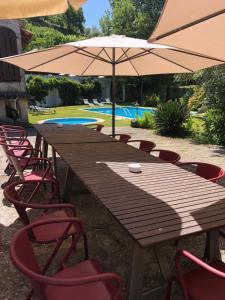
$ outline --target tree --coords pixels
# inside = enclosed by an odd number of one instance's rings
[[[110,33],[119,34],[124,34],[128,36],[133,37],[147,39],[155,27],[157,21],[161,11],[163,4],[163,0],[110,0],[111,12],[107,11],[104,17],[101,19],[100,24],[103,33],[106,34]]]
[[[41,76],[34,76],[29,79],[26,85],[26,87],[28,94],[34,97],[34,101],[35,100],[40,102],[45,100],[44,99],[48,94],[48,86],[45,81]]]

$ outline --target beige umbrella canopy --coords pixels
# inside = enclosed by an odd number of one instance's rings
[[[6,58],[1,58],[0,60],[13,64],[31,72],[61,73],[66,74],[75,74],[81,76],[113,76],[113,82],[112,95],[113,107],[112,128],[114,135],[115,131],[115,76],[140,76],[152,74],[183,73],[189,73],[201,69],[224,63],[224,61],[205,56],[197,53],[180,50],[170,47],[149,43],[145,40],[130,38],[123,36],[107,36],[93,38],[86,40],[65,44],[39,51],[22,54]]]
[[[40,16],[45,16],[59,14],[65,12],[68,8],[68,3],[76,10],[87,0],[0,0],[0,19],[9,19],[26,18]]]
[[[225,0],[190,0],[186,1],[178,0],[166,0],[163,11],[155,30],[149,39],[149,42],[153,42],[198,52],[213,57],[225,60]]]

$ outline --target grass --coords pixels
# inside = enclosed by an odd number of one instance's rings
[[[94,112],[84,111],[86,110],[80,110],[88,107],[85,105],[81,105],[79,106],[66,106],[56,107],[55,109],[56,113],[29,113],[28,118],[29,116],[29,121],[31,124],[35,124],[42,120],[56,118],[72,117],[76,117],[87,118],[85,117],[92,118],[100,118],[105,120],[104,123],[105,126],[111,126],[112,123],[110,115],[106,115]],[[116,120],[116,126],[126,126],[130,125],[130,120],[128,119],[123,119],[121,120]]]

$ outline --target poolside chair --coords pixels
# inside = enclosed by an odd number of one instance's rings
[[[83,300],[97,299],[118,300],[122,300],[121,290],[122,280],[118,274],[114,273],[104,273],[103,268],[97,259],[88,259],[86,252],[84,260],[69,267],[68,260],[74,252],[84,233],[82,224],[77,218],[58,218],[60,219],[50,220],[43,222],[38,222],[27,226],[20,230],[14,237],[10,245],[10,257],[15,267],[30,280],[34,288],[34,293],[43,299],[48,300],[72,300],[76,299]],[[37,253],[33,248],[31,237],[30,233],[39,230],[44,227],[48,226],[57,227],[62,225],[66,228],[60,239],[59,239],[50,256],[46,255],[46,259],[39,264]],[[76,230],[76,237],[70,240],[66,243],[62,243],[73,226]],[[45,275],[54,262],[55,272]],[[55,259],[61,248],[64,254],[60,260],[60,256]],[[85,240],[84,242],[84,248],[88,248]]]
[[[111,106],[112,103],[110,99],[108,98],[106,98],[105,101],[101,102],[103,104],[110,104]]]
[[[179,158],[181,158],[179,154],[173,151],[167,150],[157,149],[151,150],[150,154],[154,153],[158,153],[158,157],[163,160],[167,162],[175,164],[176,163],[181,159]]]
[[[44,221],[53,220],[57,218],[61,218],[72,217],[76,216],[76,211],[74,205],[66,203],[60,204],[55,202],[53,203],[54,196],[57,188],[55,181],[50,180],[49,182],[41,180],[40,179],[39,184],[48,183],[52,190],[50,195],[45,192],[45,199],[41,199],[42,203],[40,203],[40,199],[35,198],[31,197],[32,191],[32,185],[37,183],[37,181],[25,181],[15,182],[7,186],[4,190],[4,195],[5,199],[11,203],[15,208],[24,226],[40,221]],[[34,236],[33,237],[36,242],[45,242],[55,241],[62,236],[65,226],[59,226],[54,228],[46,226],[48,227],[43,227],[38,230],[33,232]],[[35,210],[35,218],[30,218],[30,209]],[[77,232],[74,230],[69,231],[69,235],[73,235]]]
[[[208,264],[204,262],[185,250],[181,250],[177,252],[175,259],[176,271],[176,276],[183,293],[183,300],[223,300],[225,293],[225,264],[221,261],[217,260],[213,261]],[[185,273],[183,270],[183,263],[181,263],[181,258],[184,259],[184,258],[193,264],[196,267],[190,271]],[[172,284],[175,281],[169,281],[167,289],[167,293],[166,298],[168,300],[171,298]]]
[[[97,99],[92,99],[92,102],[96,105],[103,106],[103,105],[100,101],[99,103]]]
[[[126,134],[117,134],[113,135],[108,135],[117,139],[121,142],[127,143],[128,141],[131,137],[130,135]]]
[[[32,106],[31,111],[34,113],[39,113],[37,112],[42,113],[47,113],[52,114],[56,112],[54,108],[50,108],[37,106]]]
[[[94,104],[88,101],[90,100],[86,99],[83,99],[83,101],[85,105],[94,106]]]
[[[128,143],[137,143],[138,141],[139,145],[139,150],[145,151],[145,152],[149,153],[153,150],[152,149],[156,147],[156,144],[153,142],[146,140],[129,140]]]
[[[215,165],[207,163],[199,162],[186,162],[182,163],[182,162],[178,164],[180,167],[187,166],[194,166],[195,168],[195,174],[209,180],[213,182],[216,182],[225,176],[225,170]]]

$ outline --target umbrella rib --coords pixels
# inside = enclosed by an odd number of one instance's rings
[[[179,52],[190,55],[200,57],[206,59],[217,61],[223,63],[225,63],[225,61],[220,59],[209,56],[204,55],[196,52],[197,53],[193,52],[190,52],[183,49],[177,48],[178,49],[174,48],[175,49],[171,48],[169,49],[167,50],[169,50],[177,52]]]
[[[103,49],[105,54],[106,54],[112,64],[112,59],[111,58],[105,49],[104,47]]]
[[[79,52],[78,53],[84,56],[90,57],[91,58],[96,59],[100,61],[106,62],[107,63],[111,63],[111,59],[109,57],[110,61],[107,60],[98,56],[101,52],[99,54],[95,55],[90,52],[86,50],[83,50],[86,48],[82,48],[81,51],[82,51],[85,53]]]
[[[36,68],[42,66],[58,59],[64,57],[73,53],[77,52],[79,50],[74,50],[70,52],[57,57],[53,59],[49,60],[45,62],[35,66],[31,68],[26,69],[29,71],[31,71]]]
[[[176,65],[190,72],[194,72],[194,70],[188,68],[180,64],[175,62],[160,55],[155,53],[151,52],[151,54],[156,56],[167,61]]]
[[[132,56],[127,59],[120,60],[118,63],[118,64],[121,63],[125,62],[132,59],[132,60],[137,58],[141,58],[140,57],[148,55],[151,51],[153,49],[154,49],[156,48],[152,48],[151,50],[146,50],[146,49],[144,50],[143,48],[144,51],[140,53],[136,54]]]
[[[125,55],[123,52],[122,55],[118,58],[116,62],[119,63],[120,63],[120,61]],[[127,55],[127,53],[130,49],[129,47],[125,52]]]
[[[181,31],[182,31],[192,26],[194,26],[209,20],[210,19],[214,18],[220,15],[225,13],[225,9],[222,10],[204,17],[189,23],[177,28],[170,31],[166,33],[162,34],[157,37],[152,39],[150,38],[149,40],[152,42],[154,42],[160,39],[162,39],[169,36]]]
[[[125,58],[126,56],[128,60],[133,68],[137,74],[139,77],[140,75],[139,73],[133,64],[130,58],[128,58],[128,57],[124,50],[123,49],[123,48],[120,49],[124,52]]]
[[[94,62],[96,58],[94,56],[92,60],[93,61],[91,61],[81,74],[82,77],[84,74]],[[104,49],[103,47],[97,55],[97,58],[104,50]]]

